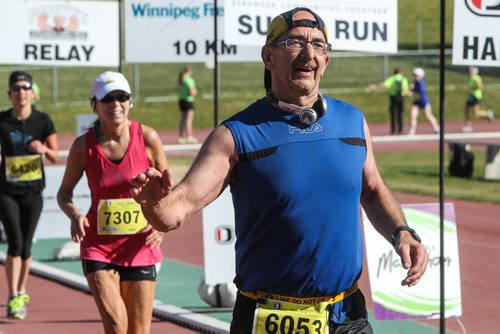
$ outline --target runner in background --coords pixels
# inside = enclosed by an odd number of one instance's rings
[[[163,233],[156,231],[145,220],[140,207],[130,196],[130,179],[145,168],[152,167],[164,171],[169,167],[159,135],[154,129],[130,119],[129,114],[132,104],[131,90],[128,82],[120,72],[104,72],[95,79],[91,91],[91,105],[98,118],[94,125],[86,133],[75,140],[70,149],[65,172],[57,197],[59,205],[71,222],[71,236],[74,242],[80,243],[82,265],[84,273],[102,319],[105,333],[150,333],[153,303],[157,276],[155,265],[162,260],[162,255],[159,247],[163,238]],[[73,191],[83,174],[86,174],[91,194],[91,206],[87,214],[81,213],[72,201]]]
[[[410,110],[410,128],[408,134],[409,136],[415,135],[417,127],[418,117],[420,111],[423,111],[426,118],[430,123],[433,129],[433,133],[439,133],[440,128],[436,119],[433,115],[432,112],[430,100],[427,94],[426,82],[424,78],[426,72],[421,68],[419,67],[414,69],[412,73],[414,77],[414,81],[410,88],[409,95],[417,94],[417,96],[414,101]]]
[[[41,98],[41,90],[40,86],[36,83],[34,81],[32,88],[33,86],[33,90],[34,96],[33,103],[35,104],[39,102]]]
[[[22,71],[15,71],[10,74],[7,93],[12,103],[12,107],[0,113],[0,145],[1,149],[0,184],[0,217],[7,235],[8,247],[5,269],[9,295],[7,303],[7,318],[24,319],[27,313],[26,306],[30,299],[26,292],[31,260],[32,241],[42,210],[43,204],[42,191],[45,187],[44,160],[54,163],[58,161],[58,147],[56,130],[50,116],[37,110],[32,104],[34,96],[33,87],[33,78],[29,73]]]
[[[481,109],[481,104],[483,97],[483,86],[482,79],[479,75],[479,69],[476,67],[469,67],[469,83],[468,81],[469,90],[465,104],[465,124],[461,131],[466,132],[472,132],[473,130],[471,118],[471,113],[476,117],[486,118],[490,121],[494,121],[495,117],[493,111],[491,110],[486,111]]]
[[[178,79],[179,99],[179,106],[181,114],[181,119],[179,127],[179,135],[178,142],[179,144],[192,143],[197,143],[198,139],[193,136],[193,125],[192,125],[195,113],[194,101],[197,94],[197,90],[195,82],[192,76],[193,75],[192,70],[189,66],[185,66],[179,73]]]

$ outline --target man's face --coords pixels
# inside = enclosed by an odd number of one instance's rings
[[[282,99],[293,101],[299,96],[318,96],[320,80],[328,64],[329,60],[328,54],[317,54],[310,43],[306,43],[305,47],[301,50],[293,50],[288,48],[284,45],[272,46],[265,46],[262,51],[262,55],[266,68],[271,70],[272,78],[272,90],[274,95]],[[296,27],[279,37],[275,43],[289,39],[297,39],[309,42],[325,42],[325,37],[321,31],[317,29],[305,27]],[[314,16],[305,10],[294,14],[294,20],[303,19],[309,19],[315,21]]]

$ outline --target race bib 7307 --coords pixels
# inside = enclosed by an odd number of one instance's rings
[[[103,199],[99,201],[98,208],[98,219],[97,224],[98,234],[103,235],[121,235],[134,234],[143,232],[147,226],[147,222],[142,212],[140,205],[133,198],[126,198],[122,199]]]

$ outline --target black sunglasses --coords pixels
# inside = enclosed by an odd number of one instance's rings
[[[29,83],[26,84],[22,86],[14,85],[10,87],[10,91],[14,92],[18,92],[22,90],[27,91],[32,89],[32,85]]]
[[[108,95],[104,96],[101,100],[98,100],[103,103],[111,103],[115,101],[116,100],[122,103],[127,101],[130,100],[131,95],[127,93],[121,93],[117,95]]]

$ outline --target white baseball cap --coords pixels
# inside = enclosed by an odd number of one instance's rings
[[[412,73],[417,76],[421,78],[423,78],[425,75],[425,73],[423,69],[419,67],[412,70],[414,71]]]
[[[116,90],[120,90],[125,92],[131,95],[131,90],[129,84],[124,75],[118,72],[106,71],[98,76],[94,81],[92,86],[91,93],[91,97],[94,97],[98,100],[100,100],[109,93]]]

